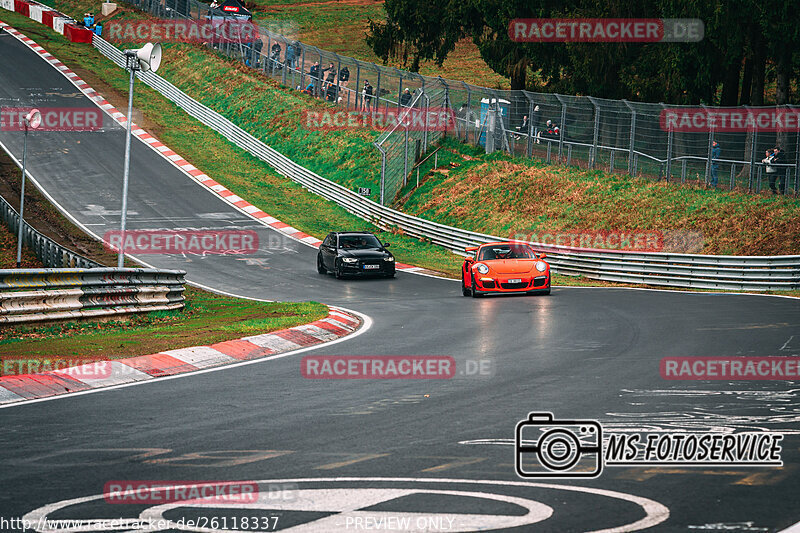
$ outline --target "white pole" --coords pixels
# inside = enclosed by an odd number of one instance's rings
[[[120,246],[118,256],[118,268],[122,268],[124,263],[124,248],[126,224],[128,187],[129,179],[130,157],[132,113],[133,90],[134,84],[134,66],[130,63],[137,61],[135,56],[131,59],[129,56],[127,59],[130,72],[129,93],[127,119],[125,154],[124,166],[123,183],[121,217],[121,235]]]
[[[26,179],[26,161],[27,147],[28,125],[27,118],[24,119],[25,127],[22,172],[22,177],[20,199],[19,224],[18,229],[18,239],[17,248],[16,267],[21,269],[21,261],[24,220],[24,202]]]

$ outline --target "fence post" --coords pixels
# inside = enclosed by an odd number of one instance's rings
[[[381,154],[381,164],[380,187],[380,203],[383,207],[384,203],[385,182],[386,166],[386,151],[377,142],[373,144],[377,147]]]
[[[566,129],[566,104],[560,95],[556,94],[556,96],[561,103],[562,107],[560,123],[559,140],[559,152],[558,150],[559,164],[560,164],[562,160],[564,140]]]
[[[591,156],[589,162],[589,168],[594,170],[596,161],[598,146],[599,125],[600,115],[600,108],[596,101],[593,97],[588,97],[594,107],[595,114],[592,151]]]
[[[398,108],[401,108],[401,101],[403,90],[403,78],[402,73],[403,72],[399,71],[397,72],[401,72],[399,78],[399,82],[398,97],[397,104]]]
[[[356,82],[354,90],[355,96],[354,95],[355,104],[355,108],[360,111],[361,107],[360,100],[361,102],[360,93],[360,62],[356,61],[356,67],[357,71],[356,76]]]
[[[428,146],[428,127],[427,120],[425,120],[424,133],[423,138],[422,153],[427,152]],[[422,95],[425,99],[425,111],[424,116],[427,117],[429,116],[430,99],[425,91]]]
[[[631,113],[631,122],[629,142],[628,165],[628,174],[634,174],[634,162],[635,142],[636,120],[636,110],[632,107],[628,101],[623,99],[622,101],[629,109]]]
[[[529,100],[528,126],[527,137],[526,153],[528,158],[532,158],[533,136],[533,120],[535,105],[534,101],[527,95],[527,92],[524,92],[525,95]]]
[[[614,166],[615,150],[612,149],[610,152],[609,173],[614,171]]]
[[[708,134],[707,151],[707,155],[705,169],[705,175],[704,182],[707,186],[709,182],[709,175],[711,171],[711,158],[712,154],[713,132],[713,128],[710,128]],[[701,107],[707,112],[707,107],[705,104],[701,104]]]
[[[404,127],[404,172],[403,181],[404,187],[407,183],[408,169],[408,140],[409,136],[408,131],[408,127],[406,124]]]
[[[666,181],[669,181],[671,177],[672,157],[673,146],[674,138],[674,132],[672,127],[672,123],[669,121],[667,143],[667,149],[665,171],[665,177]],[[662,101],[661,106],[665,111],[667,107]]]
[[[305,45],[301,44],[300,48],[303,52],[300,56],[300,90],[304,91],[306,87],[306,49]]]
[[[794,172],[795,176],[794,183],[794,196],[797,197],[798,193],[798,188],[800,188],[800,121],[797,126],[795,149],[795,168]],[[784,187],[787,193],[789,184],[788,176],[786,176],[785,181]],[[789,106],[793,111],[795,108],[795,106],[791,105]]]
[[[471,91],[468,84],[463,82],[467,92],[467,99],[465,117],[465,142],[469,142],[469,131],[472,126],[471,121]]]

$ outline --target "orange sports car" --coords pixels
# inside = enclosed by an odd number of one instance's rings
[[[475,297],[490,293],[509,293],[550,294],[550,265],[543,260],[546,254],[537,254],[528,244],[507,242],[487,243],[479,247],[466,248],[466,252],[474,253],[474,257],[466,257],[462,269],[462,295]]]

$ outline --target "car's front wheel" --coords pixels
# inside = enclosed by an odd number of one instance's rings
[[[318,254],[317,259],[317,269],[319,274],[327,274],[328,272],[324,265],[321,254]]]
[[[462,274],[462,284],[461,282],[462,294],[463,296],[468,297],[472,295],[472,292],[470,288],[466,287],[464,276]]]
[[[471,284],[472,288],[470,292],[471,292],[471,296],[474,298],[477,298],[481,296],[479,292],[476,289],[475,281],[474,279],[474,275],[471,275]]]
[[[335,266],[335,271],[334,269],[335,277],[338,279],[342,279],[344,276],[342,270],[341,263],[337,262]]]

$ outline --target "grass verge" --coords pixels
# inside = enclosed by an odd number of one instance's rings
[[[328,307],[316,302],[289,303],[252,301],[223,296],[187,287],[187,304],[184,310],[132,315],[129,319],[104,322],[74,322],[43,326],[25,325],[4,328],[0,333],[0,357],[12,365],[15,360],[27,358],[39,359],[47,358],[113,359],[152,354],[168,350],[215,343],[283,329],[315,321],[328,315]]]

